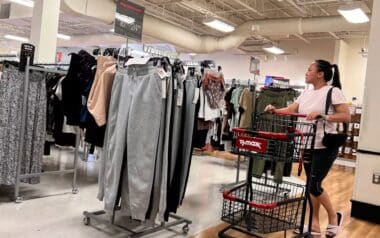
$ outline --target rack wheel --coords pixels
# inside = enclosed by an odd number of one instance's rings
[[[79,192],[78,188],[74,188],[72,191],[73,194],[78,194]]]
[[[187,224],[183,226],[182,229],[184,234],[188,234],[189,230],[189,225]]]
[[[90,225],[91,219],[90,221],[90,217],[84,217],[83,220],[84,225]]]
[[[15,199],[15,203],[22,203],[23,201],[23,197],[18,197]]]

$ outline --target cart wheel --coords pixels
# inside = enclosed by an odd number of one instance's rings
[[[84,225],[87,225],[85,226],[90,225],[90,220],[91,222],[90,217],[84,217],[83,220]]]
[[[79,192],[78,188],[74,188],[72,191],[72,194],[78,194]]]
[[[182,229],[184,234],[188,234],[189,230],[189,225],[187,224],[183,226]]]
[[[20,196],[15,199],[15,203],[22,203],[23,201],[23,197]]]

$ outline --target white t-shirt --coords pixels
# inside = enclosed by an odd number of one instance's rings
[[[327,94],[331,86],[325,86],[317,90],[312,89],[306,90],[297,98],[295,102],[299,104],[298,112],[301,114],[308,114],[314,112],[320,113],[321,114],[325,114],[325,109]],[[346,103],[346,99],[342,91],[338,88],[334,88],[332,91],[332,105],[342,104]],[[326,147],[322,145],[322,139],[324,135],[323,127],[323,123],[318,123],[317,128],[315,144],[315,149],[321,149]],[[338,131],[336,130],[337,126],[336,123],[330,122],[326,122],[326,132],[331,133],[335,133]],[[330,106],[328,114],[330,115],[333,114],[333,110],[334,110],[332,106]]]

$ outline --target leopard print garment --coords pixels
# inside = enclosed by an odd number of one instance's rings
[[[23,83],[25,80],[25,73],[20,71],[15,67],[11,65],[5,68],[0,80],[0,185],[14,185],[16,181],[16,172],[18,160],[18,153],[20,132],[22,116],[23,94]],[[27,118],[26,129],[22,160],[21,167],[21,174],[37,173],[41,172],[43,151],[46,127],[45,128],[46,118],[46,88],[43,74],[39,72],[31,72],[30,77],[28,97]],[[39,183],[39,177],[22,180],[32,184]]]

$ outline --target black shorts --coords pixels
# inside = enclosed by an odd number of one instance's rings
[[[313,166],[313,176],[311,181],[310,192],[312,195],[317,196],[321,195],[323,192],[322,184],[323,180],[327,175],[334,162],[337,157],[338,153],[338,147],[334,148],[315,149],[312,154],[313,161],[311,164],[309,159],[305,159],[304,167],[307,175],[309,178],[310,174],[311,166]]]

